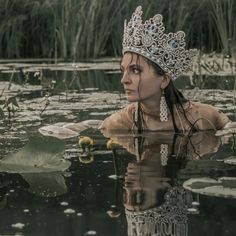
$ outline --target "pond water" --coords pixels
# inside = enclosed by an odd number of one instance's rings
[[[201,132],[191,135],[176,135],[169,132],[147,133],[140,136],[130,133],[110,133],[103,134],[95,128],[90,128],[81,132],[79,136],[62,140],[51,136],[44,136],[37,131],[40,127],[61,122],[78,122],[90,119],[102,120],[111,113],[127,104],[120,82],[120,74],[116,71],[108,70],[97,70],[71,71],[54,69],[40,69],[32,67],[28,70],[18,66],[16,70],[2,69],[0,73],[0,102],[6,119],[1,119],[0,134],[0,235],[99,235],[103,236],[170,235],[182,236],[201,235],[236,235],[236,174],[235,139],[234,135],[221,137],[215,136],[215,132]],[[191,80],[186,76],[176,81],[176,85],[190,98],[213,104],[230,116],[235,121],[234,89],[235,76],[215,77],[199,77]],[[93,143],[89,148],[82,149],[78,141],[87,136]]]

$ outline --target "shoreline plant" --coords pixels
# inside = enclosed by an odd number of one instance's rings
[[[128,19],[137,5],[141,4],[143,8],[144,19],[158,12],[162,14],[167,31],[173,31],[182,30],[186,32],[188,47],[200,49],[203,53],[208,53],[213,51],[226,54],[230,56],[234,56],[236,52],[236,0],[230,0],[152,0],[148,1],[120,0],[118,1],[112,0],[5,0],[0,0],[0,58],[54,58],[56,63],[58,58],[69,61],[85,60],[89,58],[95,58],[107,56],[116,56],[121,54],[121,44],[124,18]]]

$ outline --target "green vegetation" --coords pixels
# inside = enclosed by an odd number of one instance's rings
[[[43,57],[56,58],[62,58],[66,60],[74,60],[99,57],[104,56],[115,56],[120,55],[123,26],[123,22],[125,18],[130,18],[131,14],[137,5],[141,4],[143,6],[144,18],[152,16],[157,13],[163,14],[165,24],[168,31],[184,30],[187,34],[188,46],[200,49],[204,52],[209,52],[213,51],[222,52],[226,54],[232,54],[236,52],[236,0],[155,0],[145,1],[123,0],[115,1],[117,0],[0,0],[0,58],[39,58]]]
[[[19,106],[15,96],[11,97],[5,99],[5,102],[2,109],[0,106],[0,119],[4,119],[5,117],[4,110],[6,110],[8,114],[8,121],[10,124],[11,120],[11,117],[15,115],[14,114],[17,108],[19,108]]]

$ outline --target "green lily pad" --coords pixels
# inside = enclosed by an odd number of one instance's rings
[[[222,136],[227,135],[231,133],[230,129],[225,129],[221,130],[218,130],[215,134],[215,136]]]
[[[203,178],[192,178],[188,180],[183,183],[183,187],[188,190],[197,193],[205,195],[218,197],[231,198],[236,198],[236,177],[224,177],[220,178],[217,180],[210,178],[207,177]]]
[[[64,171],[70,167],[71,163],[68,161],[63,159],[64,147],[64,142],[60,140],[53,137],[34,136],[30,138],[29,142],[26,146],[16,153],[9,155],[0,160],[0,172],[21,173],[34,173],[49,172],[53,172]]]
[[[65,181],[65,180],[61,173],[25,173],[20,175],[27,181],[30,186],[28,190],[34,194],[44,197],[54,197],[60,195],[61,195],[67,192],[67,187]]]
[[[42,135],[50,137],[55,137],[59,139],[66,139],[74,137],[76,137],[80,134],[79,133],[68,128],[58,126],[54,125],[48,125],[50,126],[46,126],[39,128],[39,131]]]
[[[224,158],[224,163],[234,165],[236,165],[236,157],[234,156],[230,156],[232,157],[229,157],[225,159]]]

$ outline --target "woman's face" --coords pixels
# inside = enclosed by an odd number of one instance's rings
[[[122,60],[121,65],[121,69],[123,73],[121,81],[122,85],[123,84],[126,95],[129,102],[143,101],[148,100],[156,99],[160,99],[161,93],[161,85],[163,77],[156,74],[154,70],[146,61],[143,57],[134,53],[125,53]]]

